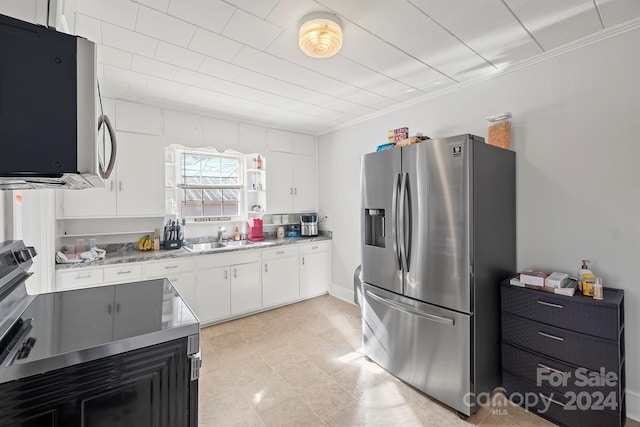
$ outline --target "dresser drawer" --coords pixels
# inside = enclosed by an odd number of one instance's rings
[[[119,283],[142,280],[143,276],[143,269],[141,263],[128,263],[126,264],[121,264],[113,266],[104,267],[104,279],[105,283]]]
[[[561,425],[579,426],[583,427],[620,426],[625,418],[625,398],[623,394],[622,401],[605,401],[606,395],[601,398],[598,393],[587,391],[578,396],[580,400],[575,399],[571,392],[567,394],[555,392],[545,387],[538,386],[533,382],[508,372],[503,372],[503,386],[509,399],[533,413],[541,416]],[[612,409],[610,403],[616,404]]]
[[[542,291],[516,287],[509,285],[502,285],[502,310],[529,319],[570,330],[613,340],[618,339],[618,334],[623,320],[618,312],[617,305],[594,301],[590,298],[579,295],[571,297],[554,294]],[[607,296],[613,299],[616,295],[616,290],[607,290]]]
[[[583,366],[591,370],[598,371],[603,366],[607,372],[619,372],[619,364],[620,358],[617,342],[590,336],[528,320],[503,312],[502,317],[502,334],[503,340],[511,344],[578,366]]]
[[[502,359],[503,369],[523,377],[528,380],[562,393],[586,391],[590,393],[598,391],[607,395],[612,392],[619,398],[620,383],[621,379],[617,378],[617,373],[610,373],[608,378],[602,377],[599,372],[590,371],[585,368],[572,365],[512,346],[502,342]]]

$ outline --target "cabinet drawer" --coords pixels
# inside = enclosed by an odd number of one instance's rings
[[[607,395],[612,392],[619,398],[620,380],[616,375],[616,379],[611,378],[606,381],[599,372],[589,371],[584,368],[567,364],[557,360],[545,357],[536,353],[526,351],[502,342],[502,360],[503,368],[524,378],[562,393],[586,391],[590,393],[598,391]],[[557,381],[561,376],[566,379],[562,381]]]
[[[261,258],[260,250],[247,250],[245,251],[241,251],[229,253],[223,253],[197,256],[195,260],[197,269],[217,268],[231,265],[251,263],[252,262],[260,262]]]
[[[604,367],[607,372],[619,372],[619,364],[620,358],[617,342],[574,332],[525,319],[502,312],[502,336],[504,341],[547,356],[565,361],[570,364],[586,367],[591,370],[597,371]]]
[[[501,286],[502,310],[515,314],[522,317],[578,332],[609,339],[617,339],[620,326],[623,321],[615,304],[609,304],[578,295],[570,297],[553,294],[547,292],[505,285]],[[605,290],[610,297],[615,294],[617,290]]]
[[[299,245],[299,251],[300,255],[305,255],[318,252],[328,251],[330,247],[330,241],[322,241],[320,242],[315,242],[307,243]]]
[[[103,268],[97,268],[93,269],[87,268],[78,268],[59,272],[57,273],[57,282],[56,287],[60,290],[72,289],[86,287],[99,285],[104,283],[104,279]]]
[[[194,262],[192,258],[188,259],[173,259],[168,261],[150,262],[146,264],[146,273],[148,278],[155,278],[166,277],[184,272],[192,272],[194,269]]]
[[[517,404],[534,413],[561,425],[584,426],[622,426],[625,412],[625,397],[620,401],[615,401],[615,409],[611,410],[608,401],[605,410],[598,408],[606,404],[600,399],[599,394],[589,391],[580,395],[580,401],[573,400],[570,394],[559,393],[538,385],[534,382],[529,381],[508,372],[503,372],[503,385],[507,397]],[[580,407],[593,409],[580,410]]]
[[[298,256],[298,247],[295,245],[291,245],[287,246],[284,246],[262,250],[262,259],[265,260],[281,258],[293,256]]]
[[[141,263],[129,263],[112,266],[104,267],[104,280],[106,283],[119,282],[126,282],[140,280],[143,278],[143,269]]]

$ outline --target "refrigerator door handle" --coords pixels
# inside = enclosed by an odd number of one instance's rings
[[[391,211],[392,219],[392,225],[393,247],[396,269],[401,270],[400,254],[398,248],[398,206],[398,196],[400,180],[400,174],[396,174],[394,178],[392,198],[392,203],[393,207]]]
[[[398,226],[399,230],[400,249],[402,268],[406,274],[409,270],[408,259],[407,255],[406,234],[406,225],[405,223],[406,213],[405,209],[406,205],[406,198],[407,194],[406,192],[407,186],[408,174],[403,174],[401,183],[400,196],[399,211],[400,225]]]
[[[408,224],[405,225],[406,236],[406,240],[407,241],[403,240],[403,244],[405,245],[405,250],[406,254],[405,259],[405,271],[409,272],[410,270],[411,250],[412,246],[412,224],[413,220],[412,215],[412,206],[409,177],[409,175],[407,172],[406,177],[404,184],[404,193],[406,197],[407,220]]]
[[[396,310],[412,315],[419,317],[423,319],[440,323],[447,325],[454,325],[454,319],[449,318],[435,315],[423,312],[405,304],[404,304],[381,297],[369,291],[366,291],[367,295],[371,298]]]

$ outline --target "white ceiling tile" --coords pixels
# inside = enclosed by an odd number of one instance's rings
[[[126,0],[111,0],[107,1],[101,0],[79,0],[72,3],[76,6],[76,11],[93,17],[109,23],[129,29],[133,29],[134,27],[138,5],[132,1]]]
[[[219,95],[218,93],[213,91],[198,87],[192,86],[187,86],[184,93],[185,97],[195,99],[208,100],[212,101],[216,99]]]
[[[137,55],[133,55],[131,70],[170,80],[173,79],[177,71],[177,67],[163,62]]]
[[[231,61],[239,52],[243,47],[243,45],[233,40],[215,33],[198,28],[189,44],[189,49],[226,61]]]
[[[239,9],[236,10],[226,27],[221,33],[230,38],[260,50],[265,50],[282,31],[281,28],[269,22],[260,19],[250,14]]]
[[[228,95],[235,96],[257,102],[280,107],[287,109],[292,109],[299,108],[303,103],[303,102],[277,95],[255,89],[228,81],[218,80],[212,85],[212,90]]]
[[[174,77],[174,81],[188,85],[206,89],[210,88],[216,80],[215,78],[205,74],[200,73],[183,68],[179,68],[176,73]]]
[[[101,22],[102,42],[103,44],[131,52],[140,54],[149,57],[153,57],[158,42],[155,38],[149,37],[105,22]]]
[[[242,73],[242,68],[236,66],[210,57],[206,57],[201,65],[198,70],[199,72],[203,73],[226,80],[232,81]]]
[[[99,80],[100,90],[102,97],[115,97],[122,96],[127,94],[129,89],[129,84],[122,80],[110,79],[104,77]]]
[[[278,4],[279,0],[258,0],[260,1],[252,0],[226,0],[230,3],[243,10],[248,12],[261,18],[265,18],[274,7]]]
[[[204,55],[161,41],[158,44],[157,50],[155,53],[155,59],[165,62],[174,64],[180,67],[196,70],[200,67],[204,59]]]
[[[280,0],[267,17],[267,20],[285,29],[298,31],[301,19],[306,15],[313,12],[327,12],[331,11],[322,5],[312,0]]]
[[[186,22],[153,9],[143,6],[139,6],[138,15],[135,27],[136,31],[179,46],[186,47],[193,36],[196,28],[195,26]]]
[[[167,12],[168,7],[170,2],[170,0],[131,0],[136,2],[160,11],[163,12]]]
[[[206,29],[219,33],[227,24],[234,12],[234,7],[222,1],[216,0],[172,0],[169,6],[168,13],[189,22]]]
[[[141,85],[145,86],[148,79],[148,77],[146,74],[136,72],[108,65],[104,65],[104,73],[105,79],[114,80],[119,80],[131,84]]]
[[[76,12],[75,23],[75,34],[86,38],[96,43],[101,43],[101,39],[100,22],[98,19],[84,15]]]
[[[571,42],[595,32],[602,30],[602,25],[592,0],[566,0],[559,2],[552,0],[537,0],[533,2],[525,0],[504,0],[519,17],[522,22],[538,41],[546,51],[567,43]]]
[[[117,67],[129,69],[131,66],[132,53],[104,45],[97,45],[97,59],[98,63],[110,65]]]
[[[620,24],[632,19],[640,17],[640,1],[636,0],[595,0],[598,7],[604,23],[607,28]]]
[[[281,60],[267,53],[260,51],[248,46],[244,46],[234,58],[232,63],[239,66],[267,74],[278,64],[282,61]]]
[[[186,85],[173,81],[153,76],[149,76],[147,83],[147,87],[170,93],[179,94],[184,93],[186,89]]]

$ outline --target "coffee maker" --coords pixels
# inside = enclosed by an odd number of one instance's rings
[[[301,236],[318,236],[318,214],[304,214],[300,216],[301,232]]]

